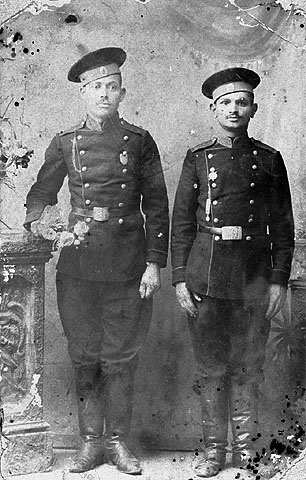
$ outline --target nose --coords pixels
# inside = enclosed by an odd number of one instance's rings
[[[99,90],[100,97],[103,98],[107,97],[107,91],[106,86],[101,86]]]
[[[235,102],[231,102],[229,105],[229,113],[236,113],[238,110],[238,106]]]

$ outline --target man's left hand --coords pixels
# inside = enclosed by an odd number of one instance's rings
[[[270,292],[269,305],[266,314],[266,319],[270,319],[276,315],[277,313],[281,311],[285,303],[287,294],[287,290],[284,286],[277,284],[271,284],[270,288]]]
[[[160,268],[159,264],[152,262],[148,262],[147,267],[142,277],[139,289],[139,292],[142,299],[148,299],[159,289],[161,285],[160,274]]]

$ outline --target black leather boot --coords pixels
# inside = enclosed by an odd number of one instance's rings
[[[233,433],[232,451],[233,455],[232,459],[234,467],[245,469],[254,474],[254,477],[258,476],[262,479],[270,479],[279,471],[278,464],[272,461],[266,451],[257,447],[257,443],[259,430],[258,413],[258,385],[254,384],[239,385],[233,382],[230,391],[230,414]]]
[[[82,446],[76,455],[73,463],[69,469],[70,473],[79,473],[88,471],[104,463],[105,459],[103,435],[104,423],[104,408],[100,392],[101,384],[101,371],[100,364],[95,364],[84,367],[80,367],[76,368],[76,384],[77,400],[79,423],[79,427],[82,440]]]
[[[198,382],[197,386],[200,391],[201,397],[204,443],[204,453],[200,453],[196,461],[193,466],[196,475],[203,478],[209,478],[215,476],[224,468],[226,457],[226,453],[228,426],[228,385],[225,379],[216,378],[214,379],[204,379]]]
[[[233,465],[251,470],[259,463],[259,456],[256,452],[256,440],[258,440],[259,427],[258,418],[258,386],[253,384],[240,385],[232,381],[230,388],[230,417],[232,428],[233,437],[232,446],[232,455]]]
[[[125,474],[137,475],[141,474],[142,469],[138,460],[130,451],[126,445],[125,440],[129,432],[132,413],[132,404],[134,393],[134,375],[136,367],[134,364],[127,366],[108,376],[106,381],[107,403],[106,423],[105,450],[109,463],[116,465],[117,469]]]
[[[121,436],[115,436],[111,437],[106,437],[105,444],[105,450],[107,455],[108,461],[116,466],[118,470],[124,473],[134,475],[139,475],[142,473],[142,469],[138,460],[131,452],[128,448],[123,440]]]
[[[80,473],[88,471],[93,469],[96,467],[105,463],[105,457],[103,440],[101,436],[87,435],[82,435],[82,445],[76,455],[73,463],[69,469],[69,472],[74,473]]]

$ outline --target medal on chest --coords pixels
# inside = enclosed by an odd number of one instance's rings
[[[128,153],[127,151],[123,151],[120,155],[119,160],[120,158],[120,163],[125,166],[126,165],[127,165],[129,160]]]
[[[210,170],[208,177],[208,178],[210,181],[214,181],[218,178],[218,174],[215,168],[216,167],[211,167]]]
[[[205,209],[206,221],[210,221],[211,211],[211,186],[210,182],[215,182],[218,177],[218,174],[215,168],[216,167],[210,167],[208,175],[208,197],[206,201]],[[215,185],[216,184],[212,185],[215,186]]]

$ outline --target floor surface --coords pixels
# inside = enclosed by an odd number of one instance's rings
[[[103,465],[92,471],[80,474],[72,474],[68,472],[68,466],[71,458],[74,452],[61,450],[56,452],[56,460],[52,470],[48,472],[8,477],[14,480],[78,480],[82,479],[87,480],[131,480],[134,478],[139,478],[139,480],[195,480],[200,479],[194,473],[192,469],[192,463],[195,458],[193,452],[146,452],[139,456],[143,469],[142,476],[133,476],[121,473],[117,471],[116,467],[108,465]],[[283,471],[275,475],[272,479],[279,480],[306,480],[306,451],[303,451],[297,460],[288,463],[288,467]],[[251,479],[255,480],[255,476],[249,476],[245,471],[233,468],[227,463],[226,468],[218,475],[212,478],[219,480],[247,480]]]

